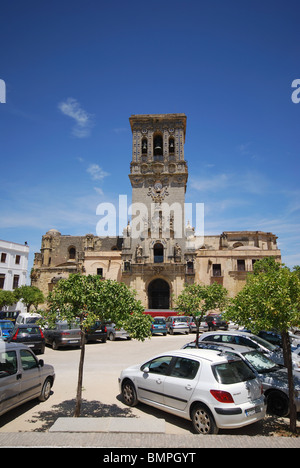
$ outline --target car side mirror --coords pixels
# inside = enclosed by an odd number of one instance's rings
[[[44,360],[40,359],[38,362],[38,365],[41,367],[45,366],[44,365]]]
[[[148,374],[150,371],[149,367],[145,367],[143,370],[143,372]]]

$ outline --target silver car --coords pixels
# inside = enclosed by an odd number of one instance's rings
[[[228,331],[220,331],[208,332],[204,333],[199,337],[199,341],[212,341],[217,343],[228,344],[235,344],[248,347],[253,348],[260,351],[268,356],[272,360],[278,364],[284,365],[284,359],[282,349],[251,333],[242,331],[237,331],[232,330]],[[300,356],[292,351],[292,355],[293,369],[295,371],[300,372]]]
[[[25,345],[12,343],[8,343],[0,341],[0,415],[30,400],[37,398],[41,401],[45,401],[49,398],[54,381],[55,375],[53,366],[45,364],[43,360],[38,360],[34,353]]]
[[[131,338],[128,332],[123,328],[117,328],[115,324],[111,322],[107,322],[105,323],[107,330],[107,338],[111,341],[115,341],[116,338],[124,338],[128,340],[132,339]]]
[[[167,330],[168,328],[168,333],[172,335],[176,332],[177,333],[183,333],[188,334],[190,330],[189,328],[188,317],[184,316],[168,316],[166,320]]]
[[[275,415],[281,417],[287,416],[289,412],[289,392],[287,368],[277,364],[261,352],[249,347],[241,346],[232,344],[230,345],[221,344],[205,341],[199,343],[200,349],[210,349],[219,350],[226,354],[238,356],[246,362],[256,374],[262,382],[264,393],[267,399],[267,412]],[[295,399],[296,411],[300,413],[300,378],[298,373],[294,373],[294,381]],[[195,349],[195,341],[183,346],[183,349]]]

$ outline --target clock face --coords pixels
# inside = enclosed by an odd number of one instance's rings
[[[157,182],[154,184],[154,188],[156,191],[160,191],[162,188],[162,184],[161,182]]]

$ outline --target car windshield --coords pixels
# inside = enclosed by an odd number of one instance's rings
[[[229,361],[212,366],[214,376],[219,383],[227,385],[228,384],[232,384],[254,379],[255,375],[251,369],[241,360],[229,360]]]
[[[29,335],[40,334],[40,330],[39,327],[28,327],[24,328],[20,328],[20,333],[24,335]]]
[[[258,373],[265,373],[270,372],[276,369],[278,369],[278,365],[266,356],[263,354],[257,351],[249,351],[251,352],[247,352],[243,353],[243,355],[250,363],[255,369]]]
[[[13,325],[12,322],[2,322],[4,323],[0,323],[0,328],[4,330],[9,330],[13,329]]]
[[[276,351],[279,349],[278,346],[276,346],[257,336],[253,336],[252,334],[251,339],[254,341],[261,346],[262,346],[272,352]]]
[[[80,329],[80,327],[78,323],[70,323],[70,324],[66,322],[61,322],[57,324],[57,328],[61,330],[78,329]]]

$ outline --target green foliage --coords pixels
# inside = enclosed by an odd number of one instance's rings
[[[229,319],[255,332],[262,330],[270,330],[274,329],[283,332],[294,326],[299,326],[300,320],[300,277],[295,273],[277,263],[274,259],[263,259],[256,262],[254,266],[254,275],[248,275],[246,284],[233,300],[226,313],[225,318]]]
[[[9,306],[15,304],[17,301],[17,299],[12,291],[0,290],[0,308],[7,306]]]
[[[123,283],[111,280],[103,280],[97,275],[91,275],[85,276],[78,274],[73,274],[67,279],[62,279],[48,297],[49,308],[45,316],[45,320],[52,326],[58,318],[66,320],[70,323],[79,320],[83,328],[89,328],[98,320],[105,321],[110,320],[115,323],[118,327],[124,327],[131,335],[134,338],[143,340],[145,337],[150,336],[150,318],[143,314],[143,308],[140,302],[135,299],[135,292],[131,290]]]
[[[221,285],[215,282],[211,285],[193,284],[186,286],[182,293],[179,296],[176,301],[176,309],[182,312],[186,315],[192,316],[196,319],[200,319],[210,311],[217,308],[220,309],[224,308],[227,302],[227,290]]]
[[[32,305],[37,309],[39,304],[41,304],[45,302],[45,298],[43,294],[40,290],[40,289],[34,286],[29,286],[25,285],[15,289],[14,294],[17,300],[20,300],[26,305],[28,313],[30,311],[29,310]]]

